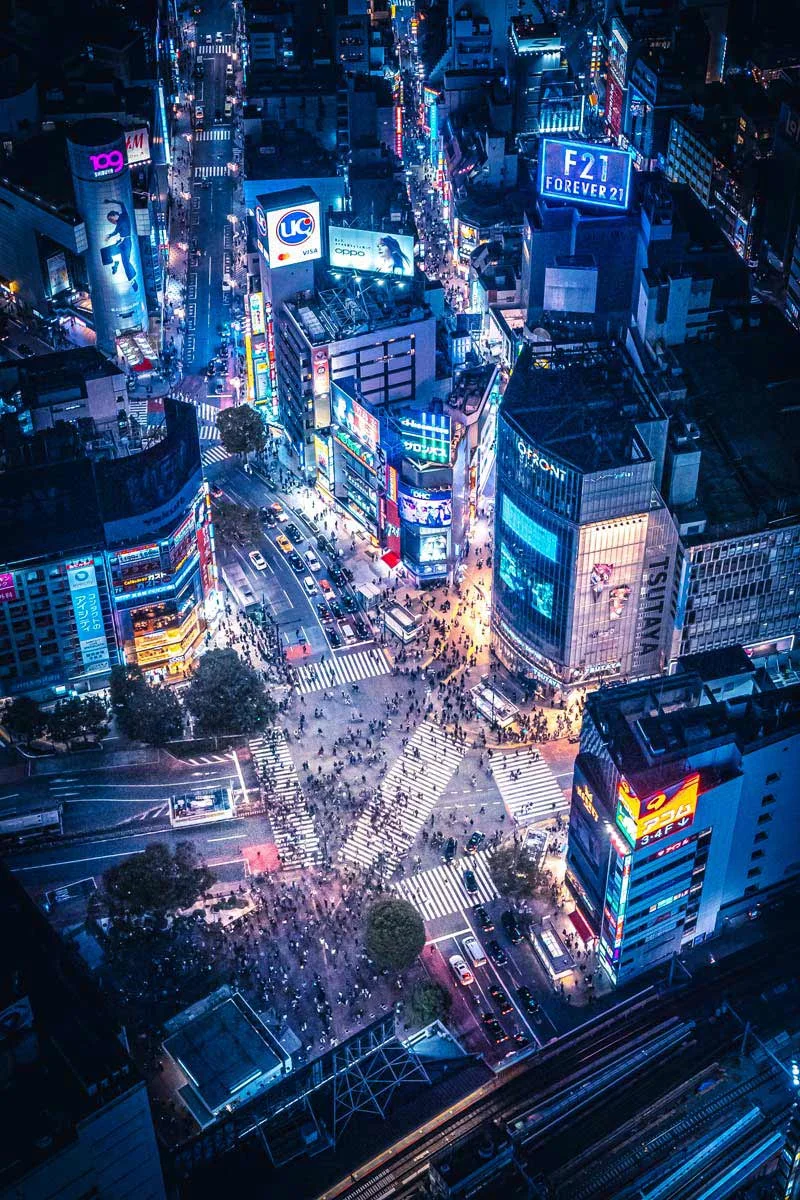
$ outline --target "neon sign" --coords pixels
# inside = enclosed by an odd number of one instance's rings
[[[560,482],[565,482],[567,475],[566,468],[551,462],[542,456],[532,447],[528,445],[520,438],[517,444],[521,462],[526,466],[552,474],[554,478]]]
[[[118,175],[125,168],[125,159],[123,153],[119,150],[113,150],[89,155],[89,160],[96,179]]]
[[[628,207],[633,156],[627,151],[606,147],[545,137],[541,140],[540,151],[539,191],[541,197],[558,200],[569,200],[598,207],[623,211]]]
[[[643,799],[638,798],[624,778],[619,784],[616,817],[617,824],[633,846],[637,848],[649,845],[671,835],[688,829],[693,823],[697,803],[700,777],[696,771],[677,784]]]
[[[599,814],[594,804],[592,794],[589,788],[584,784],[579,784],[576,789],[578,795],[581,800],[583,805],[587,812],[591,815],[596,823],[599,819]]]

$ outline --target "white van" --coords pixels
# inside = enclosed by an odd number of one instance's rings
[[[474,982],[474,976],[467,966],[462,956],[458,954],[453,954],[448,960],[452,971],[459,983],[464,986],[468,986]]]
[[[487,956],[480,942],[473,935],[465,938],[462,944],[462,948],[470,961],[474,967],[485,965],[487,961]]]

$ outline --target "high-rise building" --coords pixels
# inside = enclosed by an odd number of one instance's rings
[[[0,864],[0,902],[4,924],[4,943],[0,975],[0,1047],[2,1051],[4,1112],[0,1142],[0,1200],[39,1200],[45,1196],[73,1200],[91,1195],[101,1200],[164,1200],[165,1190],[146,1086],[125,1049],[124,1034],[114,1020],[102,996],[77,957],[50,926],[9,870]]]
[[[598,691],[588,696],[574,776],[567,856],[567,883],[598,941],[600,964],[614,983],[623,982],[720,932],[730,920],[741,918],[798,881],[800,874],[800,839],[796,818],[796,782],[800,768],[800,686],[762,690],[751,660],[739,646],[682,659],[674,676]]]
[[[78,429],[65,421],[30,436],[23,432],[19,416],[7,417],[0,431],[6,461],[0,475],[0,696],[28,693],[46,699],[70,689],[85,691],[107,686],[111,666],[124,661],[171,676],[189,671],[217,614],[216,568],[207,486],[203,478],[195,409],[168,397],[164,400],[166,427],[162,441],[130,455],[108,432],[99,432],[90,418]]]
[[[678,533],[657,491],[667,434],[668,417],[631,361],[619,347],[582,345],[542,355],[528,346],[517,361],[499,409],[491,629],[494,652],[509,669],[553,689],[659,671],[666,664],[671,634]]]

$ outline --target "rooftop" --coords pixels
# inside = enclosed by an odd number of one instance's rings
[[[263,121],[260,139],[247,137],[245,144],[245,178],[252,181],[271,178],[296,179],[308,179],[337,176],[337,161],[335,155],[327,151],[315,137],[303,131],[282,128],[268,121]]]
[[[713,340],[688,342],[671,348],[686,380],[688,417],[700,428],[702,454],[697,505],[708,522],[706,532],[697,536],[699,541],[759,531],[769,524],[800,520],[800,356],[800,336],[778,311],[768,306],[749,309],[744,320],[720,322]]]
[[[447,401],[448,407],[460,410],[469,415],[479,407],[485,393],[497,372],[497,367],[492,363],[484,363],[475,367],[469,367],[459,372],[454,382],[452,392]]]
[[[550,345],[539,350],[527,344],[514,368],[501,405],[502,415],[538,446],[585,473],[598,472],[628,463],[647,461],[649,455],[635,428],[635,422],[654,420],[662,415],[646,390],[640,375],[623,349],[611,342],[593,346]]]
[[[0,400],[19,391],[28,405],[35,405],[43,395],[49,403],[52,399],[52,392],[84,385],[83,381],[123,375],[122,370],[93,347],[84,347],[65,350],[30,358],[0,362]]]
[[[303,330],[310,343],[320,345],[365,333],[373,330],[425,319],[431,315],[421,296],[419,287],[411,281],[380,276],[355,279],[348,279],[346,283],[319,290],[309,300],[285,302],[285,306]]]
[[[18,144],[12,157],[3,160],[0,170],[0,185],[7,183],[12,189],[33,203],[49,209],[70,222],[77,223],[80,219],[75,209],[75,198],[68,161],[65,135],[61,130],[35,136]]]
[[[266,1082],[283,1063],[269,1044],[268,1032],[241,998],[236,994],[193,1019],[165,1040],[164,1048],[185,1072],[202,1101],[212,1114],[236,1099],[238,1093],[251,1086],[261,1078]]]

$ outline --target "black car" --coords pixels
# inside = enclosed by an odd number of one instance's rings
[[[512,944],[517,944],[521,942],[523,938],[523,934],[516,914],[510,910],[506,910],[502,915],[501,921],[504,929]]]
[[[364,621],[356,618],[355,625],[356,632],[359,638],[366,639],[369,635],[369,631],[367,626]]]
[[[455,856],[457,851],[457,840],[450,836],[447,841],[444,848],[443,857],[445,862],[449,864]]]
[[[503,1015],[513,1011],[513,1005],[508,996],[503,989],[497,986],[493,986],[489,988],[489,994],[492,998],[500,1014]]]
[[[508,1039],[508,1035],[503,1029],[496,1017],[491,1013],[484,1012],[481,1015],[482,1022],[487,1033],[495,1044],[499,1044]]]
[[[463,881],[465,889],[469,894],[474,895],[478,890],[478,882],[473,870],[465,870],[463,873]]]
[[[477,831],[472,834],[467,843],[465,849],[465,853],[470,854],[475,853],[481,845],[485,839],[485,835],[482,833]]]
[[[326,632],[330,645],[335,648],[341,646],[341,638],[335,628],[331,627]]]
[[[286,525],[285,534],[295,543],[299,542],[303,540],[303,535],[299,528],[293,522]]]
[[[265,507],[260,509],[260,516],[263,523],[269,527],[275,527],[277,524],[277,519],[274,513],[268,508]]]
[[[348,612],[354,612],[357,606],[355,598],[350,594],[348,593],[342,596],[342,602],[344,609]]]
[[[293,553],[289,556],[289,561],[294,571],[298,574],[305,573],[307,568],[303,560],[299,554]]]
[[[513,1034],[513,1040],[516,1046],[522,1048],[530,1044],[530,1038],[520,1032]]]
[[[342,570],[334,565],[331,565],[330,570],[330,575],[332,579],[337,586],[342,586],[345,582],[345,577]]]
[[[494,930],[494,924],[488,912],[484,906],[478,906],[473,910],[475,918],[483,933],[484,932],[490,932]]]
[[[317,605],[317,611],[321,621],[324,623],[332,623],[333,617],[327,605],[328,604],[321,603]]]
[[[334,598],[329,601],[329,606],[334,616],[337,620],[342,618],[344,614],[341,606],[337,599]]]
[[[488,943],[487,949],[490,956],[495,964],[499,966],[505,966],[508,961],[506,953],[495,938]]]
[[[532,994],[529,988],[525,986],[521,986],[516,989],[517,997],[524,1011],[532,1017],[541,1019],[541,1008],[538,1002]]]

